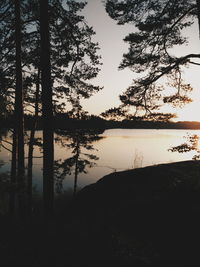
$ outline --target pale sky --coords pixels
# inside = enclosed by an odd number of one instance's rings
[[[97,78],[92,81],[95,84],[105,88],[87,100],[82,101],[83,108],[92,114],[99,114],[107,109],[120,105],[119,94],[125,91],[127,87],[131,85],[134,76],[133,72],[128,69],[118,71],[118,67],[122,59],[123,54],[127,51],[128,46],[124,43],[123,38],[129,33],[134,31],[134,27],[131,25],[117,25],[116,21],[110,18],[106,12],[101,0],[87,0],[88,3],[82,12],[88,24],[93,27],[96,32],[96,34],[92,40],[99,42],[100,50],[99,52],[102,57],[102,63],[101,70]],[[194,102],[181,109],[182,110],[165,108],[166,112],[173,112],[178,113],[179,116],[177,120],[200,120],[200,67],[196,66],[191,66],[193,67],[185,71],[185,77],[188,83],[190,83],[194,88],[192,96]],[[185,35],[190,35],[191,44],[188,47],[176,49],[175,52],[177,54],[200,53],[200,45],[197,25],[192,26]]]

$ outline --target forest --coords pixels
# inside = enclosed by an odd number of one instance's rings
[[[193,84],[184,79],[184,73],[200,66],[200,54],[189,49],[189,39],[195,25],[199,30],[194,34],[199,36],[200,28],[200,0],[103,0],[84,2],[80,0],[1,0],[0,5],[0,164],[0,263],[4,266],[20,265],[33,267],[46,266],[52,264],[60,266],[141,266],[168,267],[199,266],[200,232],[200,186],[199,139],[200,121],[178,120],[177,115],[172,108],[181,108],[192,103]],[[132,82],[119,96],[118,104],[102,111],[98,114],[88,112],[82,104],[104,90],[104,85],[94,81],[101,75],[104,59],[101,55],[101,43],[97,42],[95,28],[88,23],[85,11],[86,5],[99,2],[103,6],[103,11],[116,27],[131,25],[132,32],[123,37],[126,47],[119,64],[119,70],[129,70]],[[130,157],[128,151],[115,153],[115,147],[127,149],[134,144],[135,153],[131,165],[119,165]],[[143,161],[144,156],[137,151],[138,143],[152,161]],[[164,146],[157,157],[157,148],[154,142],[157,137],[157,146]],[[178,156],[193,151],[191,158]],[[182,143],[182,136],[187,138],[188,143]],[[92,104],[96,106],[100,105],[100,101]],[[164,152],[169,142],[171,146]],[[117,156],[121,153],[121,163]],[[103,146],[106,152],[100,151]],[[172,157],[170,152],[177,153]]]

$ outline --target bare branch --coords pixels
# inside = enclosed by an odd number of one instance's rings
[[[189,63],[200,66],[200,63],[194,62],[193,61],[189,61]]]
[[[0,146],[1,146],[8,151],[12,153],[12,150],[11,150],[5,146],[1,143],[0,142]]]
[[[10,145],[12,145],[12,143],[6,140],[2,139],[0,140]]]

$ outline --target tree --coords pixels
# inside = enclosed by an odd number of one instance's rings
[[[98,92],[101,88],[90,83],[90,80],[95,77],[99,73],[100,58],[97,52],[99,48],[97,43],[92,42],[92,37],[95,33],[92,28],[88,26],[83,17],[79,13],[84,7],[86,3],[71,0],[66,3],[62,0],[49,0],[48,4],[49,26],[51,34],[49,38],[49,42],[51,47],[50,54],[51,70],[52,104],[53,113],[55,114],[73,106],[73,110],[81,109],[78,111],[82,113],[82,108],[80,104],[81,98],[89,98],[93,93]],[[21,32],[21,55],[25,112],[35,112],[35,117],[33,123],[29,141],[28,180],[28,194],[31,192],[32,163],[34,139],[37,118],[41,113],[41,94],[40,89],[41,81],[40,50],[42,49],[41,45],[40,28],[40,12],[39,0],[20,0]],[[5,0],[0,5],[0,32],[1,36],[0,43],[1,60],[0,75],[0,100],[6,108],[14,112],[15,79],[13,78],[16,70],[15,61],[15,47],[14,28],[15,24],[14,9],[14,0]],[[15,135],[13,134],[13,162],[14,164],[15,145],[17,145]]]
[[[21,5],[20,0],[16,0],[15,3],[15,36],[16,58],[16,78],[15,101],[15,127],[14,131],[16,132],[17,142],[17,176],[20,193],[19,194],[19,202],[21,212],[22,205],[24,205],[23,200],[24,177],[25,173],[24,156],[24,118],[23,97],[23,93],[22,74],[21,43],[22,36],[21,29]],[[15,132],[13,136],[15,137]],[[13,140],[15,143],[14,139],[13,137]]]
[[[55,81],[53,85],[54,91],[54,100],[57,105],[55,105],[55,112],[59,112],[59,108],[66,108],[66,102],[70,104],[73,108],[81,107],[80,102],[82,98],[88,98],[93,94],[103,88],[91,84],[90,80],[96,77],[99,71],[100,61],[100,57],[97,52],[99,48],[97,43],[92,42],[92,37],[95,33],[93,29],[85,21],[84,17],[78,14],[85,6],[86,2],[77,2],[72,0],[63,5],[63,1],[52,1],[50,5],[51,15],[50,25],[51,29],[51,36],[52,52],[51,56],[52,62],[52,76]]]
[[[119,108],[111,108],[109,109],[104,112],[100,114],[103,118],[111,120],[119,120],[121,118],[125,118],[126,116],[126,115],[125,111]]]
[[[96,162],[99,158],[93,153],[94,151],[93,143],[98,141],[104,138],[98,135],[102,132],[95,130],[89,129],[85,130],[81,129],[76,129],[71,131],[64,131],[60,130],[56,132],[58,135],[55,141],[63,147],[70,149],[72,155],[68,158],[63,160],[57,160],[55,163],[55,172],[56,184],[57,192],[60,192],[62,188],[62,183],[64,179],[67,175],[74,175],[74,182],[73,195],[75,196],[77,191],[78,183],[78,175],[81,173],[87,173],[87,169],[96,166],[95,160]]]
[[[71,0],[66,3],[62,0],[57,1],[51,0],[49,3],[49,25],[51,34],[50,39],[51,48],[52,78],[54,112],[60,112],[66,108],[66,102],[72,104],[77,103],[76,98],[88,98],[94,93],[99,91],[101,87],[92,85],[89,81],[93,78],[96,77],[99,71],[100,61],[100,57],[97,53],[99,48],[97,43],[92,42],[92,37],[95,33],[92,28],[87,25],[83,16],[79,15],[83,8],[85,7],[86,3]],[[38,0],[28,1],[28,5],[27,10],[30,10],[30,14],[27,21],[32,23],[32,33],[28,32],[35,38],[34,35],[40,23],[38,15]],[[33,54],[34,49],[33,40],[31,40],[28,45],[30,46],[30,52],[33,56],[33,58],[38,58],[38,54],[37,51]],[[40,46],[40,40],[38,40],[38,45],[34,46]]]
[[[31,127],[29,142],[28,154],[27,179],[27,185],[28,203],[28,211],[31,216],[32,208],[32,186],[33,162],[33,158],[34,146],[36,142],[35,136],[36,126],[37,128],[37,123],[39,116],[40,88],[40,69],[38,69],[38,74],[36,80],[35,100],[34,107],[34,114],[33,121]]]
[[[135,79],[132,84],[120,97],[122,103],[121,108],[133,106],[136,113],[139,111],[145,111],[146,114],[151,113],[158,109],[164,103],[171,103],[174,105],[181,105],[192,101],[188,96],[188,92],[192,90],[190,84],[183,83],[182,72],[183,67],[188,66],[192,64],[199,65],[200,54],[196,54],[190,53],[179,57],[173,54],[173,48],[182,45],[187,44],[188,40],[183,34],[183,30],[192,26],[195,20],[200,18],[200,1],[193,0],[189,1],[179,0],[161,0],[157,1],[153,0],[147,1],[127,0],[123,1],[106,0],[106,10],[110,16],[120,24],[130,23],[134,25],[135,31],[127,36],[123,40],[129,44],[129,52],[123,55],[123,59],[120,65],[119,69],[129,68],[136,73],[139,78]],[[163,95],[164,86],[162,84],[164,81],[164,77],[167,78],[167,82],[169,87],[173,88],[173,92],[169,95]]]
[[[50,39],[51,47],[52,77],[54,112],[60,112],[66,108],[66,103],[70,103],[77,106],[77,97],[79,103],[82,98],[89,98],[93,93],[97,92],[102,88],[93,85],[90,81],[92,78],[96,77],[99,71],[100,61],[100,57],[97,52],[99,48],[97,43],[92,42],[92,37],[95,33],[92,27],[88,26],[83,16],[79,14],[87,3],[71,0],[66,3],[62,0],[57,1],[49,0],[50,30],[51,34]],[[39,15],[39,0],[21,0],[22,32],[22,62],[23,80],[25,93],[24,100],[26,104],[26,110],[30,110],[30,106],[33,106],[35,101],[35,84],[37,84],[37,80],[39,68],[40,40],[40,35],[39,28],[40,24]],[[14,82],[13,75],[15,68],[13,65],[14,60],[13,43],[13,14],[12,0],[7,0],[1,4],[2,15],[0,12],[0,34],[1,32],[0,48],[2,56],[1,61],[0,77],[1,93],[8,97],[12,107],[13,103]]]
[[[172,152],[184,153],[187,152],[194,151],[195,153],[192,158],[194,160],[199,160],[200,158],[200,150],[198,146],[199,145],[199,141],[200,137],[199,136],[195,134],[191,135],[187,134],[189,135],[183,137],[187,139],[187,141],[177,146],[172,147],[169,149],[168,150]]]
[[[41,40],[40,57],[41,75],[42,91],[42,105],[43,127],[43,191],[44,207],[44,211],[47,216],[51,215],[53,211],[54,199],[54,181],[53,172],[54,152],[54,148],[53,119],[52,88],[51,73],[50,50],[49,22],[49,5],[48,0],[40,0],[40,36]]]
[[[23,196],[23,190],[22,186],[24,182],[25,169],[24,162],[24,124],[23,117],[24,113],[23,104],[23,98],[22,69],[22,35],[21,10],[21,1],[19,0],[13,1],[7,0],[0,4],[1,11],[0,14],[0,27],[1,39],[0,44],[1,58],[0,79],[1,91],[0,95],[3,102],[5,106],[5,112],[12,109],[14,112],[14,116],[12,153],[11,174],[11,183],[15,184],[16,178],[19,185],[20,192],[19,193],[19,208],[20,212],[23,205],[22,194]],[[12,205],[11,203],[12,211],[14,208],[14,199],[12,196],[11,198]],[[13,107],[11,107],[13,103]]]

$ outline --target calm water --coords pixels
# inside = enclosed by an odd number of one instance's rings
[[[113,129],[104,131],[101,135],[89,135],[84,133],[80,136],[75,134],[55,134],[55,159],[57,163],[57,175],[58,179],[63,186],[63,190],[72,190],[74,182],[75,170],[77,167],[78,181],[78,187],[81,188],[86,185],[95,182],[103,176],[112,172],[126,170],[156,164],[173,162],[187,160],[191,160],[195,152],[181,153],[168,151],[169,148],[182,144],[187,140],[183,137],[189,134],[196,134],[200,135],[200,130],[174,130],[130,129]],[[37,191],[42,191],[42,159],[37,157],[42,157],[41,148],[36,146],[34,150],[34,157],[33,182]],[[0,156],[0,160],[4,160],[4,165],[0,168],[1,172],[7,172],[10,168],[11,153],[1,147]],[[36,137],[42,137],[42,132],[38,130]],[[26,147],[26,155],[27,153],[27,145]]]

